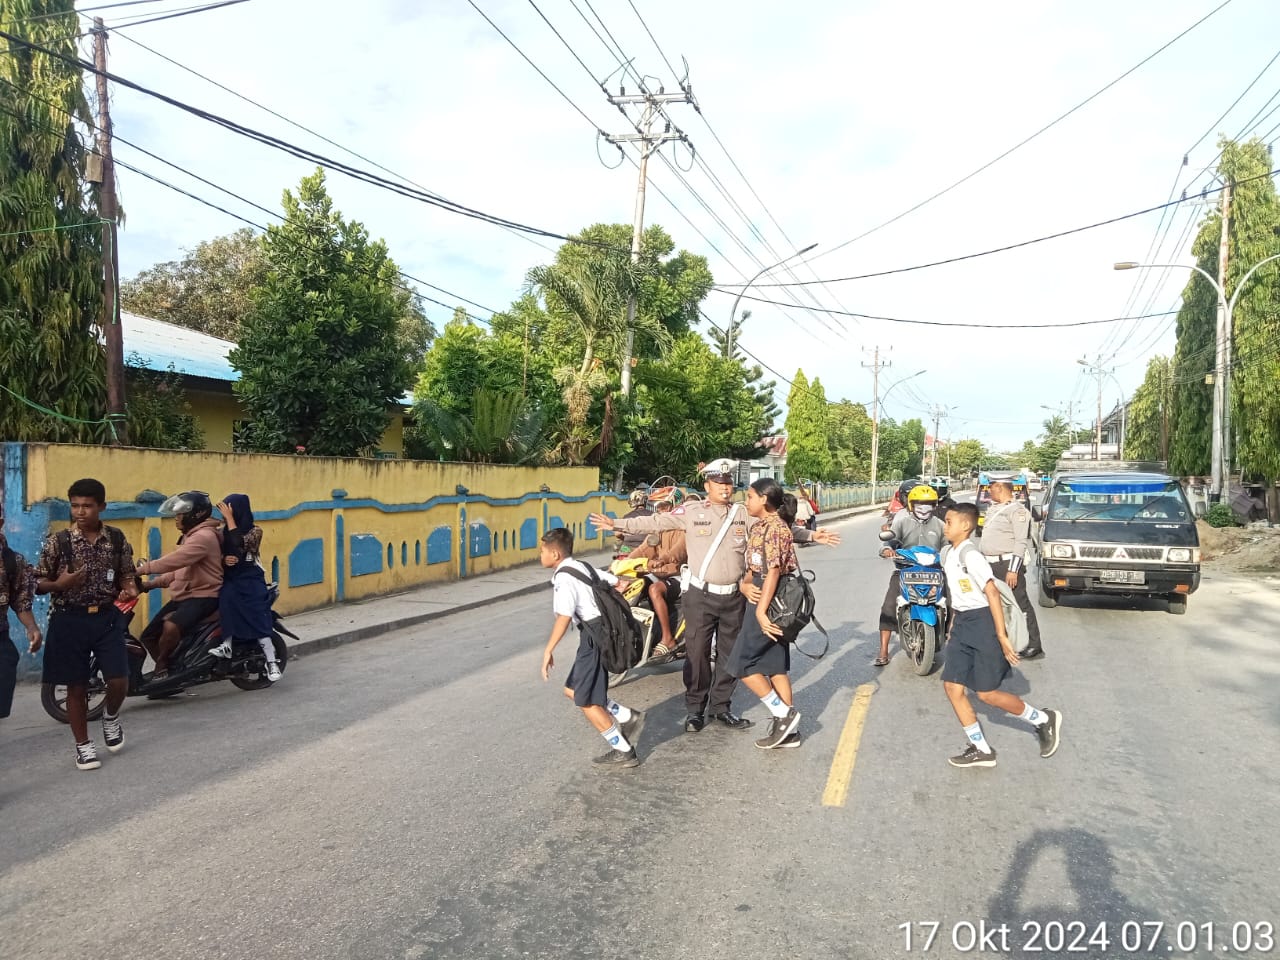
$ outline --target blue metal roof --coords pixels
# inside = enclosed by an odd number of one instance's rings
[[[164,371],[171,367],[179,374],[233,383],[239,376],[228,360],[229,352],[235,347],[234,343],[176,325],[121,311],[121,322],[126,365]]]

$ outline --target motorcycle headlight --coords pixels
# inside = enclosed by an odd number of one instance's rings
[[[1192,558],[1192,551],[1187,548],[1173,548],[1168,551],[1168,560],[1171,562],[1190,562]]]
[[[1072,546],[1068,544],[1053,544],[1051,548],[1051,557],[1059,559],[1068,559],[1072,558],[1074,554],[1074,550]]]

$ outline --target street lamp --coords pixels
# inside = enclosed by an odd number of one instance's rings
[[[1228,389],[1232,363],[1233,313],[1239,298],[1248,281],[1259,268],[1268,263],[1280,259],[1279,254],[1268,257],[1253,265],[1243,276],[1229,300],[1222,283],[1198,265],[1178,264],[1145,264],[1129,261],[1114,263],[1113,269],[1119,271],[1137,269],[1172,269],[1179,268],[1190,269],[1202,275],[1212,286],[1218,295],[1218,319],[1215,339],[1216,345],[1213,404],[1212,463],[1211,502],[1219,502],[1223,491],[1230,455],[1229,450],[1230,422]]]
[[[748,281],[741,289],[735,298],[731,311],[730,322],[726,332],[726,359],[732,359],[734,324],[736,320],[739,303],[746,291],[759,279],[766,274],[790,261],[811,251],[817,247],[818,243],[814,243],[761,270]]]
[[[882,397],[878,395],[873,398],[873,426],[871,472],[872,498],[872,503],[877,502],[876,492],[878,477],[878,452],[879,436],[878,425],[880,408],[890,392],[898,385],[928,372],[924,369],[896,381],[887,388]]]

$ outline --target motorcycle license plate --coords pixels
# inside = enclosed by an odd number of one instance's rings
[[[901,583],[908,585],[941,585],[943,581],[943,573],[936,571],[920,571],[918,572],[909,572],[901,574]]]
[[[1099,577],[1100,582],[1124,584],[1145,584],[1145,572],[1128,570],[1102,570]]]

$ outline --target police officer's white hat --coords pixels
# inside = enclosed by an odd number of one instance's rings
[[[735,483],[734,471],[739,462],[728,458],[720,458],[704,465],[701,471],[706,481],[731,484]]]

